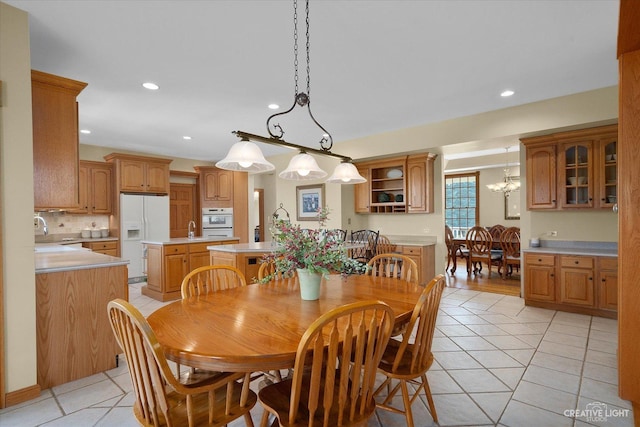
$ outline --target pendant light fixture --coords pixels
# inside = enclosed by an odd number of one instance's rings
[[[514,181],[510,174],[508,156],[509,147],[506,147],[506,165],[504,171],[504,176],[503,181],[492,184],[488,184],[487,187],[490,191],[504,193],[508,197],[512,191],[518,191],[520,188],[520,181]]]
[[[291,180],[315,180],[323,178],[328,174],[319,167],[316,161],[310,153],[338,158],[342,161],[327,182],[345,184],[366,182],[366,179],[359,174],[349,157],[330,152],[334,142],[331,135],[314,117],[310,105],[310,51],[309,28],[309,0],[306,0],[306,65],[307,81],[306,92],[299,92],[298,85],[298,27],[297,0],[294,0],[294,102],[288,110],[271,115],[267,120],[266,124],[269,138],[240,131],[232,132],[241,138],[241,142],[235,144],[224,159],[216,163],[217,167],[224,169],[260,172],[274,169],[273,165],[264,159],[259,147],[250,141],[256,141],[298,150],[299,154],[292,158],[287,168],[279,174],[280,178]],[[285,132],[280,123],[270,124],[275,117],[286,115],[294,109],[297,105],[307,108],[310,118],[322,132],[319,143],[321,149],[316,149],[288,142],[282,139]],[[235,147],[240,143],[253,144],[250,148],[246,145],[239,146],[234,152]]]

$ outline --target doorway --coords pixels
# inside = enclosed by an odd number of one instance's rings
[[[265,242],[265,237],[264,231],[265,227],[264,218],[264,189],[260,188],[254,188],[254,212],[256,212],[256,226],[254,230],[254,242]]]

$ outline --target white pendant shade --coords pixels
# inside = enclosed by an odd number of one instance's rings
[[[300,153],[292,158],[287,168],[279,174],[280,178],[291,180],[311,180],[323,178],[328,174],[320,168],[314,158],[310,155],[306,153]]]
[[[327,183],[348,184],[355,184],[362,183],[366,182],[366,179],[360,175],[356,167],[352,163],[348,162],[344,162],[337,165],[331,177],[327,179]]]
[[[266,160],[259,147],[254,143],[247,140],[241,140],[233,145],[225,158],[217,162],[215,166],[222,169],[237,171],[256,172],[264,172],[274,170],[275,166]]]

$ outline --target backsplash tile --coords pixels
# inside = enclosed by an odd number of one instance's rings
[[[85,215],[71,214],[63,212],[41,212],[40,216],[44,218],[47,223],[49,235],[64,234],[80,234],[83,229],[88,228],[93,228],[98,229],[103,228],[109,228],[109,215]],[[41,227],[35,230],[35,235],[39,236],[43,235]]]

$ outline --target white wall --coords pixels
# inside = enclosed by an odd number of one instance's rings
[[[6,384],[5,391],[10,392],[33,386],[36,382],[36,355],[34,233],[32,219],[34,206],[33,197],[33,169],[30,58],[28,16],[25,12],[0,2],[0,79],[2,83],[2,105],[0,109],[0,179],[1,183],[4,302],[4,318],[2,323],[5,339],[5,364],[4,369]]]

